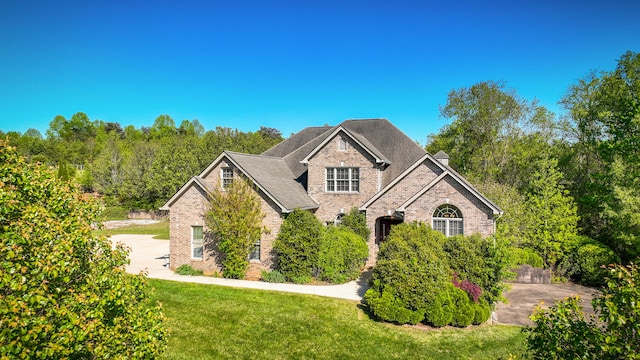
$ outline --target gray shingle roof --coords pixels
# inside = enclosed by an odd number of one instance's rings
[[[313,209],[318,208],[318,204],[308,195],[302,185],[296,181],[294,176],[283,158],[260,155],[254,155],[225,151],[224,154],[233,162],[248,176],[266,193],[287,212],[294,210],[295,208],[308,209]]]

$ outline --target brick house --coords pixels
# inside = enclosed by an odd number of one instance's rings
[[[226,151],[219,156],[200,174],[190,179],[161,209],[169,210],[170,226],[170,263],[173,270],[184,263],[208,273],[220,272],[219,254],[206,239],[207,231],[204,219],[209,193],[217,186],[225,187],[238,176],[243,176],[255,183],[265,217],[262,224],[270,231],[257,240],[250,257],[251,267],[255,269],[272,269],[275,260],[272,245],[287,214],[297,208],[312,211],[323,222],[339,221],[340,216],[355,206],[365,213],[371,234],[368,240],[370,257],[368,263],[374,264],[379,245],[389,233],[390,226],[406,221],[423,221],[447,235],[479,233],[487,237],[494,233],[496,216],[502,213],[499,207],[481,194],[448,165],[448,156],[443,152],[431,155],[385,119],[347,120],[334,127],[307,127],[260,155],[252,155]]]

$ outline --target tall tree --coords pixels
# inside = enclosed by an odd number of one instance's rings
[[[640,201],[637,189],[640,182],[640,53],[626,52],[618,61],[616,69],[606,72],[592,73],[572,86],[563,99],[562,104],[569,111],[570,121],[569,133],[574,135],[575,141],[571,146],[573,157],[568,159],[567,163],[578,164],[571,174],[571,185],[575,192],[580,206],[580,215],[584,219],[581,224],[587,234],[608,245],[626,262],[640,256],[640,229],[636,217],[632,215]]]
[[[531,171],[520,171],[520,165],[533,163],[548,146],[552,132],[546,130],[553,122],[553,114],[535,102],[530,102],[518,96],[515,90],[506,87],[504,82],[485,81],[474,85],[469,88],[453,90],[449,93],[447,102],[440,110],[444,117],[453,121],[438,134],[431,135],[427,150],[434,153],[442,149],[450,155],[450,165],[478,183],[492,180],[520,187]]]
[[[249,182],[240,178],[234,180],[231,186],[224,189],[217,186],[210,196],[210,205],[205,215],[205,222],[213,236],[213,240],[219,249],[224,255],[222,262],[223,268],[223,276],[227,278],[243,279],[249,265],[248,257],[251,251],[263,232],[262,221],[265,216],[262,211],[259,197]]]

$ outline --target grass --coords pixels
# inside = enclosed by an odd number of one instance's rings
[[[145,225],[131,225],[114,229],[107,229],[97,230],[95,234],[108,236],[120,234],[138,234],[157,235],[153,237],[156,239],[162,239],[169,240],[169,222],[166,220],[156,223]]]
[[[153,297],[162,302],[170,333],[168,348],[163,357],[167,359],[350,359],[498,359],[522,352],[524,337],[519,327],[486,325],[462,329],[452,328],[438,329],[393,325],[372,320],[357,302],[313,296],[175,282],[151,279],[149,283],[157,289]]]

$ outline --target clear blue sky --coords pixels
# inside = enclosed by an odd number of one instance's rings
[[[503,80],[529,100],[535,98],[557,113],[557,102],[570,84],[591,70],[611,70],[625,50],[640,51],[640,1],[501,1],[239,1],[140,1],[134,0],[74,1],[0,0],[0,130],[23,132],[32,127],[44,133],[52,119],[59,114],[69,118],[76,112],[85,112],[93,120],[118,122],[122,125],[150,126],[159,114],[169,114],[178,124],[185,119],[198,119],[207,130],[222,126],[253,132],[261,126],[276,127],[286,136],[307,126],[334,125],[348,118],[387,118],[415,140],[425,143],[427,135],[437,131],[447,122],[439,116],[439,105],[444,105],[449,91],[485,80]]]

